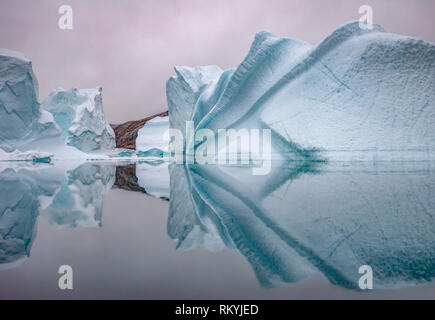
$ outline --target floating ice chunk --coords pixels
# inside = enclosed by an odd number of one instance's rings
[[[136,141],[136,150],[138,151],[145,152],[153,149],[157,149],[163,152],[168,152],[168,139],[165,139],[165,133],[169,128],[169,116],[163,117],[156,117],[146,122],[146,124],[138,131],[138,135]]]
[[[40,110],[40,105],[38,101],[38,82],[33,72],[31,62],[20,53],[4,49],[0,49],[0,148],[8,151],[12,151],[16,149],[24,149],[29,150],[28,145],[36,140],[51,137],[55,137],[60,135],[60,131],[53,121],[46,112]]]
[[[113,130],[105,118],[102,101],[102,90],[100,86],[94,89],[78,89],[74,88],[70,90],[58,89],[52,92],[42,103],[43,108],[53,114],[54,118],[56,122],[62,130],[62,135],[67,145],[73,146],[85,152],[100,150],[106,150],[115,148],[115,138]]]
[[[119,151],[118,154],[119,157],[133,157],[135,152],[133,151],[135,150],[123,149],[121,150],[123,151]]]
[[[28,151],[20,151],[16,150],[12,152],[6,152],[1,149],[0,150],[0,161],[22,161],[45,162],[50,162],[53,155],[52,153],[36,151],[32,150]]]
[[[166,156],[168,154],[160,149],[155,148],[145,151],[138,151],[136,152],[136,156],[142,158],[152,158],[156,159],[157,158],[162,158]]]

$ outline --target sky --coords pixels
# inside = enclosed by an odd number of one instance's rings
[[[39,95],[41,101],[53,90],[60,87],[67,89],[74,87],[81,88],[103,86],[103,102],[107,119],[112,123],[120,123],[145,117],[167,109],[165,88],[167,79],[174,74],[173,65],[186,65],[191,66],[215,64],[224,69],[238,66],[247,53],[256,33],[264,29],[282,37],[302,39],[312,44],[317,44],[335,29],[346,22],[359,20],[358,7],[367,4],[373,8],[373,20],[389,32],[422,38],[435,44],[435,0],[262,0],[0,0],[0,47],[23,52],[32,62],[33,68],[39,83]],[[73,8],[73,30],[62,30],[58,27],[59,7],[66,4]]]

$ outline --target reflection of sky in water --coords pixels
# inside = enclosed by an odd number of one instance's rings
[[[75,289],[69,296],[78,297],[198,298],[249,298],[368,297],[434,297],[433,285],[422,285],[434,277],[435,252],[434,183],[430,162],[399,163],[367,163],[275,162],[270,175],[252,176],[250,168],[206,166],[170,166],[170,194],[167,187],[169,181],[165,164],[154,166],[148,163],[118,165],[107,163],[88,162],[79,166],[59,165],[53,166],[2,168],[0,174],[0,297],[69,297],[57,288],[57,267],[69,263],[75,271]],[[399,290],[379,290],[369,293],[356,290],[359,278],[358,269],[363,263],[373,267],[375,289],[403,288]]]

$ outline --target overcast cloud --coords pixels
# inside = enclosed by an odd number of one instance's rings
[[[280,36],[302,39],[313,44],[317,43],[340,25],[359,18],[358,9],[361,4],[370,4],[374,11],[374,21],[390,32],[420,37],[435,43],[435,0],[387,0],[369,1],[337,0],[129,0],[0,0],[0,47],[23,52],[33,63],[33,67],[39,82],[41,100],[54,88],[89,87],[102,86],[105,111],[110,122],[115,123],[141,118],[166,109],[165,81],[174,74],[173,65],[200,65],[215,64],[225,68],[237,66],[247,53],[256,32],[266,29]],[[58,7],[63,4],[72,5],[74,16],[74,29],[63,31],[58,28]]]

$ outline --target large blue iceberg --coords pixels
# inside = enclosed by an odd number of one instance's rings
[[[224,71],[215,66],[190,68],[175,67],[176,75],[167,81],[167,96],[171,128],[180,130],[185,139],[184,152],[188,150],[187,123],[193,123],[195,134],[205,128],[216,133],[221,129],[271,129],[273,166],[267,175],[251,175],[251,165],[226,165],[214,166],[192,163],[170,164],[170,210],[168,220],[168,235],[178,240],[178,249],[207,249],[213,251],[226,247],[239,250],[251,264],[261,284],[267,286],[299,281],[316,272],[322,273],[331,283],[354,289],[358,289],[359,267],[368,264],[373,268],[375,288],[389,288],[431,281],[435,276],[435,237],[433,165],[435,145],[435,46],[422,40],[388,33],[377,25],[371,30],[362,30],[357,23],[349,23],[339,28],[315,47],[298,40],[279,38],[267,32],[258,32],[247,56],[237,68]],[[193,145],[198,148],[203,141],[196,140]]]
[[[376,24],[372,30],[362,30],[355,21],[340,27],[315,47],[302,41],[277,37],[267,32],[258,32],[247,56],[237,68],[224,71],[215,66],[191,68],[185,67],[176,67],[176,75],[167,81],[167,96],[171,128],[178,129],[184,134],[186,121],[193,121],[195,132],[205,128],[216,132],[220,129],[267,128],[272,130],[272,154],[293,154],[290,158],[297,159],[301,157],[336,161],[361,160],[434,160],[435,134],[435,46],[422,40],[388,33]]]

